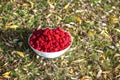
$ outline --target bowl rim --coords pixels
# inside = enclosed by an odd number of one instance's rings
[[[70,47],[72,45],[73,39],[70,33],[64,30],[62,31],[66,32],[70,35],[71,41],[69,46],[62,50],[54,52],[46,52],[40,51],[32,47],[29,42],[30,41],[30,37],[34,34],[33,33],[29,35],[28,42],[29,46],[33,49],[39,52],[47,54],[52,53],[62,52],[63,51]],[[54,28],[48,28],[51,29],[56,29]],[[48,29],[46,28],[41,28],[44,29]]]

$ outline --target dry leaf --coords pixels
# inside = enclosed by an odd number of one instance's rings
[[[74,19],[80,24],[82,23],[82,19],[81,21],[80,17],[76,16],[74,16]]]
[[[25,2],[22,6],[26,9],[28,8],[28,4],[26,3]]]
[[[70,69],[69,72],[71,74],[73,74],[74,70],[73,72],[73,69]]]
[[[56,7],[49,1],[51,0],[47,0],[48,5],[49,3],[50,8],[54,9]]]
[[[11,71],[9,71],[4,73],[1,75],[5,78],[10,78],[10,75]]]
[[[15,29],[19,27],[16,25],[12,25],[10,26],[5,26],[6,29]]]
[[[104,61],[106,59],[105,55],[100,55],[100,56]]]
[[[0,56],[0,60],[2,60],[3,56],[1,54]]]
[[[58,17],[57,24],[59,24],[62,19],[60,16],[56,15],[57,19]]]
[[[4,63],[2,67],[6,67],[8,64],[8,62],[5,63],[5,65]]]
[[[3,5],[0,5],[0,9],[2,6]]]
[[[25,65],[23,66],[26,67],[30,66],[30,65],[34,62],[31,62]]]
[[[4,51],[3,50],[0,46],[0,52]]]
[[[67,9],[73,0],[72,0],[66,5],[65,5],[63,9]]]
[[[117,30],[115,31],[120,32],[120,29],[115,28],[114,30]]]
[[[22,57],[24,57],[24,53],[19,51],[13,51],[13,53],[15,53]]]
[[[51,13],[47,15],[46,18],[48,18],[53,14]]]
[[[34,8],[34,3],[30,1],[29,4],[30,2],[31,8]]]
[[[120,57],[120,54],[117,53],[113,56],[116,57]]]
[[[85,76],[80,79],[81,80],[92,80],[92,78],[88,76]]]
[[[120,77],[120,75],[117,75],[116,78],[118,78]],[[118,80],[119,80],[120,79],[118,79]]]
[[[69,2],[67,5],[65,5],[63,9],[67,9],[70,4]]]
[[[67,26],[69,28],[73,28],[74,26],[70,24],[65,24],[65,26]]]
[[[15,0],[10,0],[10,2],[15,2]]]
[[[102,74],[102,70],[100,69],[97,75],[97,78],[101,77]]]
[[[79,59],[72,62],[73,63],[79,63],[85,60],[83,59]]]
[[[120,22],[118,21],[120,20],[116,17],[112,15],[111,14],[109,22],[112,24]]]
[[[107,38],[111,40],[111,38],[107,31],[103,30],[100,34],[101,34]]]
[[[0,19],[4,17],[0,16]]]
[[[94,36],[95,32],[93,30],[89,30],[88,33],[89,36]]]
[[[110,71],[104,71],[101,73],[106,74],[110,73]]]

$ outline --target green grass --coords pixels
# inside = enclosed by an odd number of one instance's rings
[[[120,79],[120,24],[119,7],[120,1],[118,0],[114,1],[110,0],[92,0],[88,1],[82,0],[73,0],[68,7],[65,5],[69,4],[69,0],[54,0],[49,3],[49,2],[42,0],[37,1],[37,0],[28,1],[20,0],[22,1],[14,0],[9,1],[0,1],[0,79],[21,80],[87,80],[87,78],[90,80],[116,80]],[[71,48],[63,55],[57,58],[53,59],[46,59],[34,53],[28,45],[27,41],[29,36],[33,30],[39,27],[57,27],[57,25],[60,25],[62,29],[69,31],[73,37],[73,42]],[[15,53],[15,51],[19,51],[23,53],[24,57],[21,56]],[[106,24],[104,27],[104,23]],[[4,73],[8,72],[8,74]]]

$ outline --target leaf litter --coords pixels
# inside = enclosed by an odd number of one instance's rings
[[[114,80],[118,80],[120,76],[119,68],[120,69],[119,63],[120,59],[119,60],[120,54],[119,56],[120,50],[119,46],[120,44],[120,35],[119,37],[120,30],[119,25],[120,27],[119,20],[119,0],[114,1],[110,0],[104,1],[97,1],[91,0],[93,1],[77,0],[79,1],[73,0],[62,0],[54,1],[56,0],[39,1],[35,0],[31,1],[22,1],[11,0],[9,1],[1,2],[0,5],[1,10],[0,19],[0,54],[0,79],[4,77],[4,78],[17,79],[19,78],[24,80],[29,79],[48,79],[53,80],[51,79],[58,80],[58,79],[65,80],[71,79],[76,80],[97,80],[95,79],[105,80],[109,79]],[[27,42],[28,35],[35,29],[36,29],[40,26],[41,27],[57,27],[55,26],[59,25],[64,29],[70,32],[71,33],[73,38],[74,38],[73,43],[69,51],[67,52],[59,58],[53,59],[45,59],[37,55],[28,47]],[[14,45],[18,43],[18,44],[19,45],[15,46]],[[15,56],[17,55],[21,57],[19,57]],[[5,67],[1,67],[1,65],[4,66]],[[12,67],[16,69],[14,69],[10,68]],[[14,65],[10,65],[10,63],[12,64]],[[30,30],[29,32],[27,31]],[[18,37],[15,36],[17,35]]]

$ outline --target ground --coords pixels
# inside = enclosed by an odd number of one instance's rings
[[[119,80],[120,78],[120,4],[120,0],[1,0],[0,3],[0,80],[4,79],[7,80]],[[39,28],[51,27],[55,28],[59,25],[61,28],[70,32],[73,38],[73,42],[71,48],[63,55],[57,58],[51,59],[47,59],[40,56],[33,52],[29,46],[27,42],[28,38],[32,31]]]

